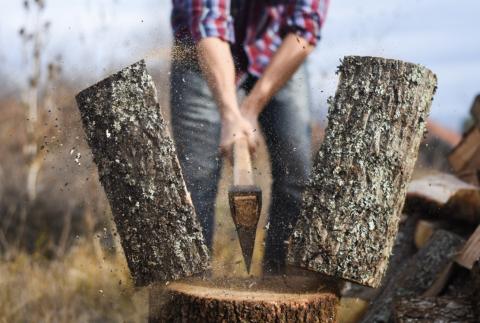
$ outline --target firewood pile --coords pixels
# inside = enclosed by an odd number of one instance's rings
[[[353,288],[345,293],[369,299],[370,303],[360,322],[480,322],[480,316],[480,208],[480,190],[479,186],[480,174],[480,96],[477,96],[471,110],[475,123],[464,135],[461,141],[447,157],[453,174],[436,172],[432,172],[410,182],[396,243],[393,249],[388,270],[382,281],[381,287],[376,290]]]

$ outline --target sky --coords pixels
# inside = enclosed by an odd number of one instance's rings
[[[322,40],[308,61],[312,107],[315,117],[324,120],[327,110],[326,99],[334,94],[337,82],[336,70],[341,58],[347,55],[365,55],[399,59],[424,65],[438,75],[438,89],[432,107],[431,118],[449,128],[460,131],[474,97],[480,90],[480,26],[478,20],[480,0],[458,0],[454,2],[445,0],[331,0],[329,12],[322,33]],[[71,79],[81,89],[117,70],[145,57],[150,68],[157,68],[168,63],[171,38],[169,19],[171,2],[166,0],[46,0],[46,6],[40,21],[49,20],[52,24],[45,43],[44,61],[49,61],[60,54],[64,77]],[[21,0],[0,0],[0,70],[3,84],[26,85],[29,68],[25,47],[17,33],[20,27],[34,28],[36,21],[34,14],[24,12]]]

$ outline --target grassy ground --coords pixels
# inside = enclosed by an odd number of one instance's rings
[[[12,260],[0,263],[0,322],[140,322],[146,320],[147,305],[144,291],[136,292],[132,286],[128,273],[123,255],[119,254],[106,254],[100,246],[98,239],[89,241],[80,239],[62,259],[50,261],[36,255],[19,254]]]

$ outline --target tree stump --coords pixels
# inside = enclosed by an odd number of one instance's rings
[[[474,120],[476,125],[480,128],[480,94],[478,94],[475,98],[473,102],[470,110],[471,116],[472,116]]]
[[[157,280],[171,280],[189,276],[202,271],[208,266],[208,253],[196,215],[182,176],[180,166],[176,156],[175,149],[157,101],[155,86],[147,71],[143,60],[126,68],[78,94],[76,98],[80,111],[87,140],[92,150],[95,163],[98,167],[99,177],[107,195],[128,264],[136,285],[141,286]]]
[[[418,65],[384,58],[346,56],[339,68],[340,76],[339,83],[335,97],[329,108],[329,121],[326,131],[326,136],[314,163],[312,174],[303,197],[303,208],[291,238],[288,259],[289,264],[373,287],[378,286],[387,267],[395,237],[408,183],[417,157],[419,145],[425,132],[425,125],[436,85],[436,77],[431,71]]]
[[[320,283],[315,279],[304,277],[278,276],[259,279],[233,280],[235,279],[205,281],[197,280],[189,280],[170,284],[164,289],[157,287],[151,288],[150,299],[150,313],[149,322],[256,322],[336,322],[337,316],[338,292],[332,282]]]

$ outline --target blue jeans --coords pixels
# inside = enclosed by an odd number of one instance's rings
[[[259,122],[264,133],[272,165],[272,198],[269,213],[269,225],[265,246],[264,270],[273,273],[282,273],[285,265],[286,241],[291,233],[299,214],[301,203],[301,196],[311,168],[311,135],[309,117],[307,84],[305,68],[301,67],[287,84],[272,98],[259,117]],[[170,93],[173,135],[186,183],[192,197],[196,212],[202,226],[207,245],[211,250],[213,234],[215,202],[222,161],[219,151],[221,125],[219,112],[206,82],[194,59],[180,61],[173,58],[170,79],[171,86]],[[246,96],[257,80],[251,75],[238,89],[239,97]]]

